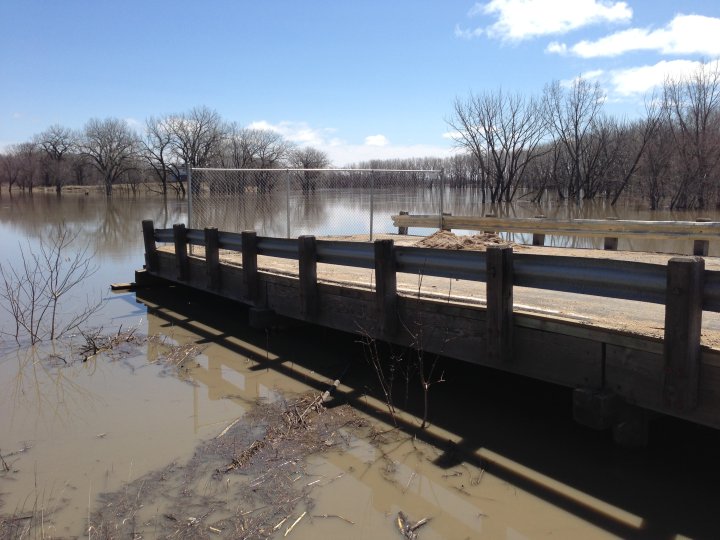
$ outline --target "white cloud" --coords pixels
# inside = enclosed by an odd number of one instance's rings
[[[365,145],[370,146],[379,146],[381,147],[389,145],[389,141],[382,133],[377,135],[373,135],[365,137]]]
[[[339,146],[323,148],[322,149],[327,152],[334,164],[342,166],[363,161],[368,161],[374,159],[388,159],[422,157],[448,157],[458,152],[458,150],[449,146],[431,145],[425,144],[403,145],[372,146],[366,145],[344,144]]]
[[[470,39],[481,36],[484,32],[483,28],[479,27],[474,29],[463,29],[458,25],[456,23],[454,34],[457,38]]]
[[[23,117],[22,113],[18,112],[13,112],[12,114],[12,118],[15,119],[19,119]]]
[[[144,124],[144,123],[134,118],[130,117],[129,117],[124,119],[124,120],[128,126],[134,129],[140,129]]]
[[[262,120],[251,122],[247,127],[253,129],[263,129],[273,131],[282,135],[288,140],[303,146],[308,145],[325,152],[335,166],[342,166],[352,163],[356,163],[373,159],[386,159],[431,156],[444,157],[452,155],[458,151],[449,146],[424,144],[404,145],[391,144],[387,137],[381,134],[366,136],[362,144],[350,143],[336,136],[335,128],[314,128],[303,122],[297,122],[283,121],[275,124]]]
[[[702,62],[686,60],[663,61],[656,64],[616,70],[609,73],[609,83],[614,93],[625,97],[643,94],[661,85],[667,78],[676,79],[684,79],[690,77],[702,66]]]
[[[607,57],[618,56],[631,51],[650,50],[666,54],[697,54],[711,56],[720,56],[720,18],[678,14],[669,24],[656,30],[633,28],[611,34],[595,41],[583,40],[569,47],[565,44],[551,43],[545,51],[553,53],[570,53],[584,58]]]
[[[563,55],[567,53],[567,46],[566,44],[553,41],[546,47],[545,52],[558,54]]]
[[[285,139],[301,146],[320,146],[326,143],[326,137],[335,131],[333,128],[327,128],[321,129],[311,128],[306,122],[299,122],[283,121],[276,124],[272,124],[264,120],[249,123],[248,128],[252,129],[269,130],[281,134]]]
[[[632,17],[632,10],[625,1],[595,0],[492,0],[487,3],[477,3],[469,12],[470,16],[482,14],[496,18],[496,22],[484,30],[489,36],[512,41],[519,41],[545,35],[562,34],[593,24],[609,22],[614,23],[628,22]],[[461,37],[472,37],[481,33],[484,29],[464,30],[456,27],[455,35]]]

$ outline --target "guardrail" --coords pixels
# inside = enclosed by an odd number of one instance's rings
[[[601,237],[605,238],[604,249],[616,251],[619,238],[676,239],[694,240],[693,254],[699,256],[708,256],[708,240],[720,240],[720,222],[713,222],[706,218],[699,218],[695,221],[658,221],[578,219],[568,221],[551,219],[540,216],[533,218],[500,218],[490,215],[483,217],[472,216],[432,215],[409,215],[406,211],[392,216],[393,223],[398,229],[400,234],[407,234],[409,227],[438,228],[444,230],[456,229],[501,232],[529,233],[533,235],[532,244],[538,246],[544,245],[546,235]]]
[[[670,259],[667,265],[600,259],[514,253],[511,246],[489,246],[486,252],[449,250],[395,246],[392,240],[378,240],[373,243],[317,240],[314,236],[302,236],[295,240],[257,236],[253,230],[240,233],[220,232],[216,229],[192,230],[179,223],[171,229],[154,229],[153,221],[143,221],[146,267],[151,273],[159,268],[156,242],[174,243],[179,281],[188,280],[188,245],[204,246],[209,290],[217,290],[220,278],[219,249],[241,252],[245,297],[250,303],[258,299],[258,256],[264,256],[298,260],[300,297],[303,315],[312,320],[318,309],[317,263],[322,263],[375,270],[377,315],[384,336],[398,332],[397,307],[397,272],[486,282],[488,356],[505,362],[511,357],[513,318],[513,286],[519,286],[620,299],[648,302],[665,305],[665,370],[664,396],[671,407],[682,411],[692,409],[697,402],[702,311],[720,312],[720,272],[706,270],[701,257],[678,257]]]

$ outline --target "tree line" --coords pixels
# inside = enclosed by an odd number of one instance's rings
[[[374,160],[348,165],[355,168],[444,170],[444,186],[476,189],[483,203],[511,202],[521,196],[540,202],[547,196],[576,202],[604,198],[614,204],[629,192],[646,200],[650,208],[693,209],[720,205],[720,65],[717,61],[704,63],[688,78],[668,78],[654,94],[646,98],[644,116],[631,120],[612,117],[604,112],[606,97],[599,84],[580,77],[567,84],[552,82],[537,96],[514,95],[501,89],[456,98],[447,125],[460,153],[448,158],[420,157],[410,159]],[[101,184],[109,196],[117,183],[133,187],[144,182],[165,194],[170,190],[185,195],[184,175],[188,167],[251,168],[326,168],[330,162],[326,153],[312,147],[298,148],[275,131],[250,129],[222,119],[216,111],[203,106],[184,113],[148,118],[141,132],[134,131],[125,121],[113,118],[89,120],[79,132],[55,124],[26,142],[11,146],[0,157],[0,183],[30,191],[37,185],[54,186],[59,194],[65,184]],[[380,173],[382,185],[433,185],[437,177],[421,173]],[[339,174],[322,184],[332,188],[369,184],[371,178]],[[304,192],[313,190],[319,174],[309,171],[297,176]],[[259,174],[253,180],[258,191],[272,190],[275,176]]]
[[[203,105],[184,113],[148,118],[140,132],[133,129],[126,121],[115,118],[89,120],[81,130],[76,131],[55,124],[26,142],[10,146],[0,157],[0,184],[5,184],[10,192],[15,187],[31,193],[36,186],[53,187],[59,194],[66,185],[102,185],[108,197],[118,183],[134,189],[141,183],[164,194],[171,191],[184,196],[187,167],[253,168],[270,169],[279,167],[324,168],[330,164],[326,153],[310,147],[298,148],[274,131],[243,128],[236,123],[224,121],[217,112]]]

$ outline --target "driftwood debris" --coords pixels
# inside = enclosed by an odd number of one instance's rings
[[[399,510],[397,517],[396,524],[401,534],[408,540],[416,540],[418,536],[417,530],[429,522],[431,518],[424,518],[413,524],[406,514]]]

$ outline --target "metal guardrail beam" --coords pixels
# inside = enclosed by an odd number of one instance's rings
[[[414,227],[477,230],[491,230],[509,232],[572,236],[611,237],[640,237],[658,239],[679,239],[720,240],[720,222],[666,221],[614,220],[577,219],[564,221],[544,218],[505,218],[466,216],[443,216],[440,223],[440,215],[409,215],[402,214],[391,216],[395,227]]]
[[[667,267],[663,265],[603,259],[515,253],[513,285],[524,287],[662,304],[666,302]],[[396,246],[394,250],[397,272],[429,276],[486,282],[486,253],[478,251],[455,251],[439,249]],[[321,263],[368,269],[374,268],[374,244],[359,242],[317,240],[317,262]],[[257,251],[259,255],[299,260],[298,240],[257,236]],[[720,271],[705,270],[704,278],[703,310],[720,312]],[[236,233],[219,232],[219,245],[221,249],[242,251],[242,236]],[[187,242],[196,245],[205,245],[204,230],[188,229]],[[156,242],[173,243],[173,229],[156,229],[154,235]]]

